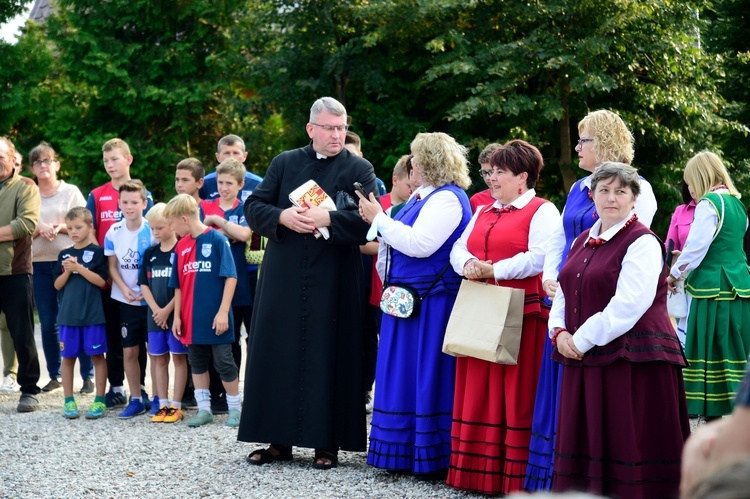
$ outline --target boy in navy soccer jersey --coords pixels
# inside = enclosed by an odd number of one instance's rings
[[[181,237],[175,248],[175,255],[170,285],[175,288],[175,309],[172,329],[176,337],[189,347],[189,359],[199,410],[197,415],[187,423],[190,427],[196,427],[213,421],[209,383],[208,364],[211,357],[226,391],[229,414],[226,426],[239,426],[241,402],[239,393],[238,368],[232,356],[233,324],[231,307],[232,299],[237,283],[236,270],[227,238],[221,233],[206,226],[200,221],[198,205],[193,198],[186,194],[179,194],[168,203],[165,213],[173,230]]]
[[[182,400],[187,378],[187,347],[174,337],[171,330],[174,305],[174,289],[168,286],[174,257],[173,250],[177,242],[176,236],[164,214],[166,204],[158,203],[151,209],[146,217],[151,228],[152,236],[158,243],[145,252],[138,280],[144,299],[149,304],[148,325],[148,350],[152,365],[154,397],[159,403],[152,406],[152,422],[172,423],[183,419]],[[174,365],[174,379],[173,398],[170,405],[168,395],[170,352]]]
[[[218,142],[215,157],[218,163],[221,163],[227,159],[231,158],[235,159],[244,164],[248,154],[246,150],[244,141],[237,135],[229,134],[221,138]],[[217,172],[206,174],[199,191],[200,198],[206,200],[213,200],[219,197],[217,185]],[[249,171],[245,171],[244,184],[238,197],[242,203],[251,195],[253,191],[261,182],[263,178]]]
[[[121,419],[129,419],[147,411],[147,396],[142,381],[142,374],[145,369],[145,359],[140,358],[140,352],[144,352],[147,334],[147,306],[138,283],[138,276],[145,251],[155,243],[148,222],[142,217],[147,205],[146,189],[140,180],[129,180],[120,186],[119,205],[124,219],[111,226],[105,237],[104,252],[108,258],[109,274],[113,284],[110,297],[119,302],[120,329],[122,340],[125,373],[131,393],[131,401],[125,409],[117,415]]]
[[[223,160],[216,170],[216,179],[219,196],[216,200],[204,200],[199,203],[201,219],[205,225],[217,229],[228,238],[237,273],[237,285],[232,302],[232,308],[234,323],[234,340],[232,346],[232,353],[236,366],[241,366],[242,353],[240,342],[242,324],[248,331],[250,325],[255,287],[257,279],[257,266],[249,266],[245,259],[246,244],[252,233],[246,222],[243,209],[244,204],[237,198],[243,187],[246,171],[242,163],[233,158]],[[221,385],[212,378],[211,387],[213,410],[224,405],[222,399],[224,395]]]
[[[82,350],[91,357],[95,368],[96,397],[86,416],[87,419],[98,419],[105,415],[106,409],[104,393],[107,379],[107,366],[104,354],[107,350],[105,319],[100,288],[105,285],[107,274],[107,261],[102,247],[90,242],[89,236],[93,228],[93,217],[91,212],[83,207],[75,207],[66,214],[65,220],[68,234],[75,245],[60,252],[57,262],[53,269],[54,285],[58,291],[59,309],[57,320],[59,326],[62,363],[62,380],[65,399],[63,414],[68,420],[80,417],[73,394],[73,378],[76,359]]]

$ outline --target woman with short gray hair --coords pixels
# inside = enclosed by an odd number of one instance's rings
[[[552,358],[563,366],[559,403],[552,490],[557,491],[578,490],[610,497],[666,498],[677,497],[680,475],[680,458],[684,442],[690,433],[682,372],[687,363],[666,309],[667,288],[663,244],[638,218],[633,210],[639,187],[637,171],[627,164],[606,162],[591,176],[592,193],[598,218],[595,224],[576,239],[559,276],[560,286],[553,302],[549,320],[549,335],[555,348]]]
[[[582,232],[592,227],[598,218],[591,187],[592,176],[605,162],[617,162],[630,165],[634,158],[634,137],[621,117],[610,110],[603,109],[589,112],[578,124],[579,137],[575,148],[578,158],[578,167],[589,174],[579,180],[571,187],[562,214],[562,223],[551,229],[554,233],[548,246],[544,264],[543,287],[549,298],[553,299],[558,286],[557,276],[565,262],[572,243]],[[529,459],[525,487],[528,491],[547,490],[551,487],[553,450],[557,417],[557,395],[559,391],[560,368],[549,359],[553,348],[548,341],[545,345],[536,394]],[[639,216],[640,222],[649,227],[657,207],[652,188],[644,179],[640,179],[640,195],[635,203],[635,211]]]

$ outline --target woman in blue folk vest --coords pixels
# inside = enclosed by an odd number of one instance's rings
[[[394,472],[412,474],[417,478],[430,479],[444,478],[447,472],[451,451],[450,434],[453,403],[454,358],[442,353],[442,344],[446,327],[461,279],[449,265],[450,249],[463,231],[471,217],[469,200],[464,191],[470,184],[465,148],[445,133],[419,133],[411,144],[412,166],[421,177],[421,185],[393,219],[389,218],[371,195],[370,201],[360,195],[360,211],[366,221],[372,223],[371,234],[380,233],[380,253],[378,257],[378,271],[385,285],[410,285],[422,299],[417,316],[403,318],[383,314],[376,370],[376,387],[367,464]]]

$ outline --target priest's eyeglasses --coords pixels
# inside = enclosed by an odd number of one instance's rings
[[[322,128],[325,132],[330,133],[334,133],[332,132],[337,131],[340,133],[346,133],[349,128],[349,125],[340,125],[338,126],[318,124],[314,123],[310,123],[311,125],[316,126]]]

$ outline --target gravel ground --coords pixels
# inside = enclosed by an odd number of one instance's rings
[[[306,497],[357,497],[481,497],[451,489],[441,482],[421,482],[411,477],[393,475],[366,465],[364,453],[339,452],[340,464],[334,470],[324,471],[312,469],[312,449],[295,449],[295,461],[256,467],[243,461],[247,453],[263,445],[236,442],[237,430],[224,426],[227,416],[216,416],[213,424],[194,429],[188,428],[184,421],[176,424],[154,424],[146,414],[127,421],[119,421],[114,410],[98,421],[63,419],[61,412],[64,395],[60,392],[39,395],[41,408],[34,413],[20,414],[16,412],[18,394],[0,393],[0,497],[19,498],[58,497],[153,497],[158,495],[172,497]],[[94,397],[76,395],[80,410],[84,412]],[[187,419],[196,412],[188,409]]]
[[[78,392],[82,382],[76,365],[75,374],[75,397],[82,416],[76,420],[66,420],[62,415],[63,391],[39,395],[40,408],[36,412],[23,414],[15,412],[20,393],[0,392],[0,498],[95,497],[100,498],[147,497],[259,497],[287,498],[350,497],[478,497],[449,488],[442,482],[422,482],[408,476],[393,475],[366,465],[366,453],[339,452],[339,467],[326,471],[312,469],[313,453],[312,449],[294,449],[295,461],[256,466],[246,463],[245,458],[252,450],[265,447],[266,443],[250,444],[236,441],[237,430],[225,426],[227,415],[215,416],[214,423],[200,428],[188,428],[185,421],[195,414],[195,410],[186,410],[186,420],[175,424],[155,424],[146,414],[123,422],[115,417],[121,409],[112,410],[101,420],[87,420],[83,417],[94,395],[81,396]],[[41,334],[37,323],[36,340],[42,375],[38,386],[43,387],[49,380],[41,344]],[[147,371],[146,386],[151,388],[150,375]],[[244,363],[239,373],[244,373]]]
[[[266,445],[241,443],[236,440],[237,430],[224,426],[227,416],[216,416],[213,424],[194,429],[188,428],[184,421],[176,424],[154,424],[146,414],[124,422],[115,418],[120,409],[111,411],[101,420],[90,421],[82,418],[94,395],[80,396],[81,380],[76,366],[76,398],[82,417],[77,420],[67,420],[62,417],[63,391],[39,395],[40,407],[35,413],[17,414],[18,393],[0,392],[0,498],[95,497],[250,497],[297,498],[338,497],[355,498],[378,497],[429,497],[440,498],[484,496],[457,491],[440,482],[422,482],[408,476],[393,475],[366,465],[366,453],[339,452],[339,467],[326,471],[312,469],[312,449],[294,449],[295,461],[259,466],[246,464],[244,459],[249,452]],[[46,373],[38,325],[37,342],[42,373]],[[44,386],[49,379],[43,374],[39,386]],[[187,410],[186,420],[195,415],[195,410]],[[698,421],[692,420],[694,430]]]
[[[365,453],[340,452],[340,466],[328,471],[312,469],[312,449],[295,449],[295,461],[256,467],[244,462],[246,454],[262,445],[236,442],[237,430],[224,426],[227,416],[216,416],[213,424],[194,429],[188,428],[184,421],[176,424],[155,424],[145,415],[126,421],[119,421],[114,410],[101,420],[65,420],[61,413],[63,394],[39,394],[41,408],[34,413],[20,414],[16,412],[18,394],[0,393],[0,497],[147,497],[151,496],[190,497],[473,497],[449,488],[445,484],[422,482],[407,476],[395,476],[365,465]],[[80,409],[84,411],[94,397],[75,395]],[[196,412],[188,410],[188,419]]]

